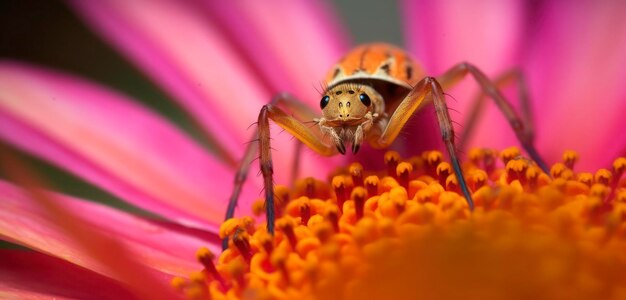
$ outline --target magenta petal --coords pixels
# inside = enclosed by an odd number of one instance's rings
[[[523,27],[524,8],[522,2],[513,0],[497,1],[453,1],[403,0],[402,10],[408,47],[424,65],[429,75],[438,76],[460,62],[471,62],[489,76],[496,76],[508,69],[518,66],[519,47],[523,47]],[[479,89],[475,80],[468,75],[459,85],[445,92],[452,120],[456,122],[455,129],[458,134],[463,132],[462,124],[466,123],[470,102]],[[414,133],[417,137],[412,148],[423,148],[425,143],[428,148],[441,148],[440,136],[433,108],[429,108],[415,127]],[[514,143],[514,133],[504,124],[501,131],[492,130],[495,123],[503,118],[493,103],[489,103],[476,132],[487,139],[500,140],[499,134],[512,137],[507,144]],[[482,139],[483,147],[496,146]]]
[[[521,44],[523,8],[522,2],[513,0],[497,1],[446,1],[424,0],[404,0],[403,7],[404,20],[408,46],[424,64],[428,71],[440,74],[455,64],[460,62],[467,61],[477,65],[489,74],[500,71],[515,65],[515,57]]]
[[[202,10],[198,9],[197,2],[163,0],[137,1],[107,0],[103,1],[71,1],[72,6],[99,32],[108,39],[157,82],[177,101],[201,122],[204,126],[235,159],[242,157],[244,147],[251,137],[253,131],[248,128],[256,121],[261,107],[269,101],[272,95],[261,83],[232,46],[224,38],[219,30],[209,22]],[[273,148],[280,150],[275,161],[276,182],[287,184],[294,148],[290,134],[274,135]],[[302,162],[303,175],[328,173],[329,166],[318,162],[310,154]],[[305,5],[289,4],[288,7],[309,7]],[[306,70],[319,68],[307,64]],[[323,52],[319,56],[325,59],[328,55]],[[312,22],[308,19],[295,23]],[[306,57],[314,57],[317,53]],[[311,81],[311,87],[316,81]]]
[[[76,213],[66,209],[55,196],[36,187],[39,181],[18,158],[7,151],[2,151],[2,167],[13,178],[29,188],[17,191],[26,197],[16,205],[12,198],[20,198],[11,195],[10,184],[7,193],[7,199],[3,199],[2,212],[0,216],[0,236],[16,242],[27,240],[44,242],[40,244],[45,250],[58,245],[64,245],[77,252],[66,252],[65,259],[78,261],[81,265],[90,264],[90,269],[105,274],[126,284],[133,293],[146,299],[171,299],[176,296],[163,280],[163,274],[149,269],[137,261],[132,251],[124,244],[117,239],[97,230]],[[31,205],[26,209],[21,209],[20,204]],[[37,231],[42,231],[48,235],[38,236]]]
[[[248,1],[239,1],[223,2],[204,0],[202,2],[212,23],[219,28],[224,39],[231,41],[240,54],[240,58],[248,60],[249,67],[257,70],[257,79],[264,82],[272,92],[288,91],[305,100],[313,107],[317,107],[318,96],[312,83],[322,79],[326,72],[346,50],[346,35],[333,12],[324,1],[274,1],[270,2]],[[318,45],[315,51],[311,51],[313,45]]]
[[[127,98],[74,78],[17,64],[5,63],[0,65],[0,138],[37,156],[44,158],[127,201],[145,209],[155,212],[178,222],[206,229],[216,229],[223,216],[232,184],[232,170],[213,160],[203,149],[157,115],[133,103]],[[252,198],[258,194],[258,188],[249,188],[243,197]]]
[[[602,2],[568,2],[554,1],[547,4],[541,21],[537,26],[537,35],[529,56],[528,73],[531,79],[532,95],[536,101],[535,112],[540,130],[538,134],[538,143],[541,151],[546,153],[550,161],[558,160],[565,149],[573,149],[580,153],[581,159],[579,166],[582,171],[608,166],[618,155],[625,155],[626,141],[624,134],[624,113],[626,109],[626,86],[624,82],[626,71],[626,3],[622,1]]]
[[[183,276],[198,268],[198,264],[195,260],[195,251],[202,246],[206,246],[219,253],[218,238],[207,233],[209,240],[201,239],[187,235],[141,218],[126,214],[109,207],[56,194],[48,193],[49,197],[69,214],[77,216],[84,216],[90,230],[113,238],[133,253],[133,259],[153,270],[163,279],[168,280],[164,274]],[[0,180],[0,236],[6,239],[47,254],[58,257],[98,273],[114,278],[115,274],[88,255],[66,232],[60,230],[48,212],[42,211],[42,206],[33,200],[30,194],[18,187]]]
[[[248,40],[247,35],[256,35],[263,51],[272,56],[260,58],[274,65],[269,67],[284,69],[289,75],[289,82],[293,85],[279,85],[282,91],[290,91],[305,100],[311,107],[318,107],[319,96],[315,89],[319,90],[327,72],[347,50],[346,37],[333,12],[323,1],[291,1],[287,0],[267,2],[248,0],[246,1],[233,1],[229,7],[226,16],[230,26],[236,27],[248,25],[246,36],[239,36],[239,42],[255,48],[251,51],[258,52],[252,40]],[[204,3],[215,2],[209,0]],[[241,18],[245,22],[238,22]]]
[[[74,1],[70,2],[81,14],[89,24],[93,26],[131,59],[166,90],[203,124],[218,140],[226,149],[234,153],[242,153],[241,146],[249,137],[246,130],[248,124],[241,120],[254,120],[254,116],[271,95],[259,85],[238,58],[235,52],[222,40],[217,30],[208,24],[200,12],[181,2],[167,0],[147,1],[130,1],[106,0],[97,2],[85,1]],[[246,105],[236,105],[237,101],[246,103]]]
[[[134,295],[116,281],[75,265],[59,259],[36,252],[4,249],[0,249],[0,295],[4,297],[24,299],[85,299],[89,298],[106,299],[135,299]]]

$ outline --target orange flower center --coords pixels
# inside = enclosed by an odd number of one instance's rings
[[[510,148],[498,153],[492,150],[472,150],[464,168],[468,184],[474,192],[475,212],[470,212],[463,196],[458,193],[458,183],[451,167],[440,152],[434,151],[403,161],[396,152],[388,152],[384,158],[388,169],[383,173],[369,172],[357,163],[336,171],[329,182],[310,178],[299,181],[293,190],[280,186],[276,187],[278,218],[274,237],[267,233],[265,224],[257,224],[252,217],[229,220],[221,226],[220,235],[229,238],[229,247],[216,259],[205,247],[196,254],[204,269],[186,279],[176,277],[171,283],[189,298],[206,299],[482,299],[626,299],[626,180],[620,180],[626,168],[626,158],[617,159],[610,170],[601,168],[595,174],[573,172],[577,154],[571,151],[564,153],[563,162],[552,165],[550,176],[543,173],[533,162],[523,158],[517,148]],[[263,201],[253,206],[255,214],[263,213]]]

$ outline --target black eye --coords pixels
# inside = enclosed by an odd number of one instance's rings
[[[362,94],[360,94],[359,97],[360,101],[366,106],[370,106],[371,105],[371,101],[368,95],[364,93]]]
[[[322,97],[321,102],[320,100],[320,105],[321,109],[323,109],[328,105],[330,98],[330,97],[326,95],[327,96]]]

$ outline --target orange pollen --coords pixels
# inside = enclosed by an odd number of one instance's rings
[[[337,207],[338,207],[340,211],[343,207],[344,202],[347,200],[348,196],[348,192],[347,183],[345,178],[341,176],[335,176],[332,181],[332,185],[334,189],[336,199]]]
[[[311,209],[307,199],[306,198],[301,200],[300,209],[301,224],[305,226],[308,222],[311,216]]]
[[[353,163],[349,166],[349,173],[351,174],[353,181],[356,186],[363,186],[363,179],[364,181],[363,174],[363,168],[361,164],[357,162]]]
[[[500,155],[505,165],[511,160],[516,158],[520,156],[521,154],[520,150],[516,147],[509,147],[511,148],[504,149],[501,153]]]
[[[226,282],[222,276],[217,270],[215,264],[213,263],[214,255],[208,248],[203,247],[197,251],[196,256],[199,262],[204,266],[204,270],[214,279],[219,282],[221,287],[224,288],[227,286]]]
[[[233,235],[232,241],[233,243],[236,247],[240,254],[245,260],[245,261],[249,263],[252,256],[251,247],[250,248],[249,238],[248,234],[243,230],[242,229],[238,229]]]
[[[368,195],[370,197],[378,194],[379,178],[380,177],[374,176],[369,176],[365,179],[364,183],[366,187]]]
[[[290,219],[280,219],[276,222],[277,227],[282,230],[290,244],[294,250],[297,244],[297,239],[294,232],[294,228],[293,221]]]
[[[397,166],[400,160],[400,156],[398,152],[394,151],[388,151],[384,156],[384,161],[387,166],[387,175],[395,178],[397,173],[396,174]]]
[[[574,167],[579,158],[577,152],[565,151],[562,161],[552,165],[550,174],[546,174],[514,146],[499,152],[488,149],[471,150],[462,168],[476,207],[471,213],[460,191],[459,181],[451,166],[437,150],[404,160],[395,152],[389,151],[384,157],[386,168],[381,171],[364,170],[358,162],[337,170],[329,181],[308,178],[297,181],[293,190],[278,185],[274,192],[282,199],[280,216],[275,220],[275,235],[267,233],[266,223],[247,217],[228,220],[220,226],[220,238],[228,238],[228,247],[217,257],[206,248],[198,249],[196,256],[202,267],[202,271],[171,279],[171,285],[189,299],[392,299],[429,298],[452,299],[508,299],[516,292],[526,295],[545,295],[545,299],[621,299],[626,297],[626,254],[626,177],[626,158],[617,158],[610,169],[601,169],[593,173],[575,172]],[[259,212],[258,203],[252,209]]]
[[[406,162],[402,162],[397,165],[396,170],[396,178],[399,182],[401,186],[402,186],[406,189],[408,189],[409,184],[410,174],[413,170],[413,166],[410,163]]]
[[[438,177],[439,181],[440,184],[445,185],[447,178],[453,173],[452,168],[449,163],[445,162],[440,162],[436,169],[436,173]]]
[[[364,206],[366,198],[366,190],[362,187],[358,186],[353,189],[353,190],[351,194],[351,199],[353,199],[355,212],[357,220],[361,219],[363,217],[364,211]]]
[[[563,162],[567,168],[572,169],[574,168],[574,164],[578,161],[579,158],[577,153],[576,152],[571,150],[568,150],[564,152],[563,157]]]

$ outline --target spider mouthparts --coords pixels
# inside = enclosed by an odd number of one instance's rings
[[[342,143],[335,145],[337,146],[337,150],[343,155],[345,155],[346,152],[345,145]]]
[[[352,147],[352,153],[354,154],[358,153],[359,149],[360,149],[360,145],[358,144],[353,144]]]

